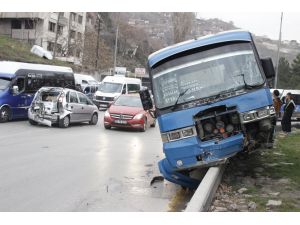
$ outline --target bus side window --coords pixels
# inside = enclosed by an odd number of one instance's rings
[[[25,78],[23,77],[18,77],[16,83],[17,87],[18,85],[19,93],[20,93],[24,91],[25,89]]]

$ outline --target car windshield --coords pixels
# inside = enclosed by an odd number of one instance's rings
[[[87,82],[91,85],[96,85],[98,82],[95,80],[90,80]]]
[[[101,90],[102,92],[107,93],[120,93],[122,89],[123,84],[119,83],[115,83],[105,82],[102,85]]]
[[[9,85],[11,81],[10,79],[6,78],[0,78],[0,91],[2,91],[6,89]]]
[[[143,108],[141,100],[139,96],[128,96],[122,95],[115,101],[114,105],[119,106],[137,107]]]
[[[240,43],[236,44],[232,44],[219,47],[174,59],[163,64],[152,70],[153,78],[153,87],[156,104],[158,108],[163,108],[173,106],[178,99],[178,104],[187,102],[207,97],[214,96],[227,91],[232,91],[244,88],[250,86],[263,85],[264,79],[259,69],[252,47],[250,43]],[[179,97],[180,93],[183,96]]]

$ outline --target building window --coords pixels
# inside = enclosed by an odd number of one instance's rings
[[[58,26],[58,34],[61,35],[63,34],[63,26],[59,25]]]
[[[83,17],[80,15],[78,15],[78,23],[81,24],[82,24]]]
[[[22,27],[22,21],[21,20],[17,20],[15,19],[11,21],[11,29],[21,29]]]
[[[70,16],[71,17],[71,21],[74,21],[75,23],[76,19],[76,14],[72,12]]]
[[[48,30],[52,32],[56,32],[55,31],[56,24],[52,22],[49,22]]]
[[[82,35],[79,31],[77,34],[77,39],[80,41],[82,41]]]
[[[54,49],[54,43],[52,42],[48,42],[47,49],[49,51],[53,51]]]
[[[70,37],[71,39],[75,39],[76,32],[73,30],[71,30],[70,33]]]
[[[34,29],[35,28],[34,23],[34,21],[32,20],[25,20],[25,29]]]

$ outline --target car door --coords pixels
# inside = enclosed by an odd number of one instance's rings
[[[80,116],[80,120],[83,121],[90,121],[92,113],[92,111],[91,102],[90,104],[88,97],[81,93],[78,93],[79,100],[81,111]]]
[[[78,97],[76,92],[74,91],[70,91],[67,98],[68,104],[68,108],[72,113],[70,114],[70,118],[71,122],[76,122],[80,121],[81,105],[79,103]]]

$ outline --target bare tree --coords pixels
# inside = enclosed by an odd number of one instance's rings
[[[174,39],[174,43],[182,42],[183,41],[187,39],[187,37],[191,36],[192,27],[194,23],[195,19],[195,13],[189,12],[175,12],[173,13],[172,14],[173,33]]]

